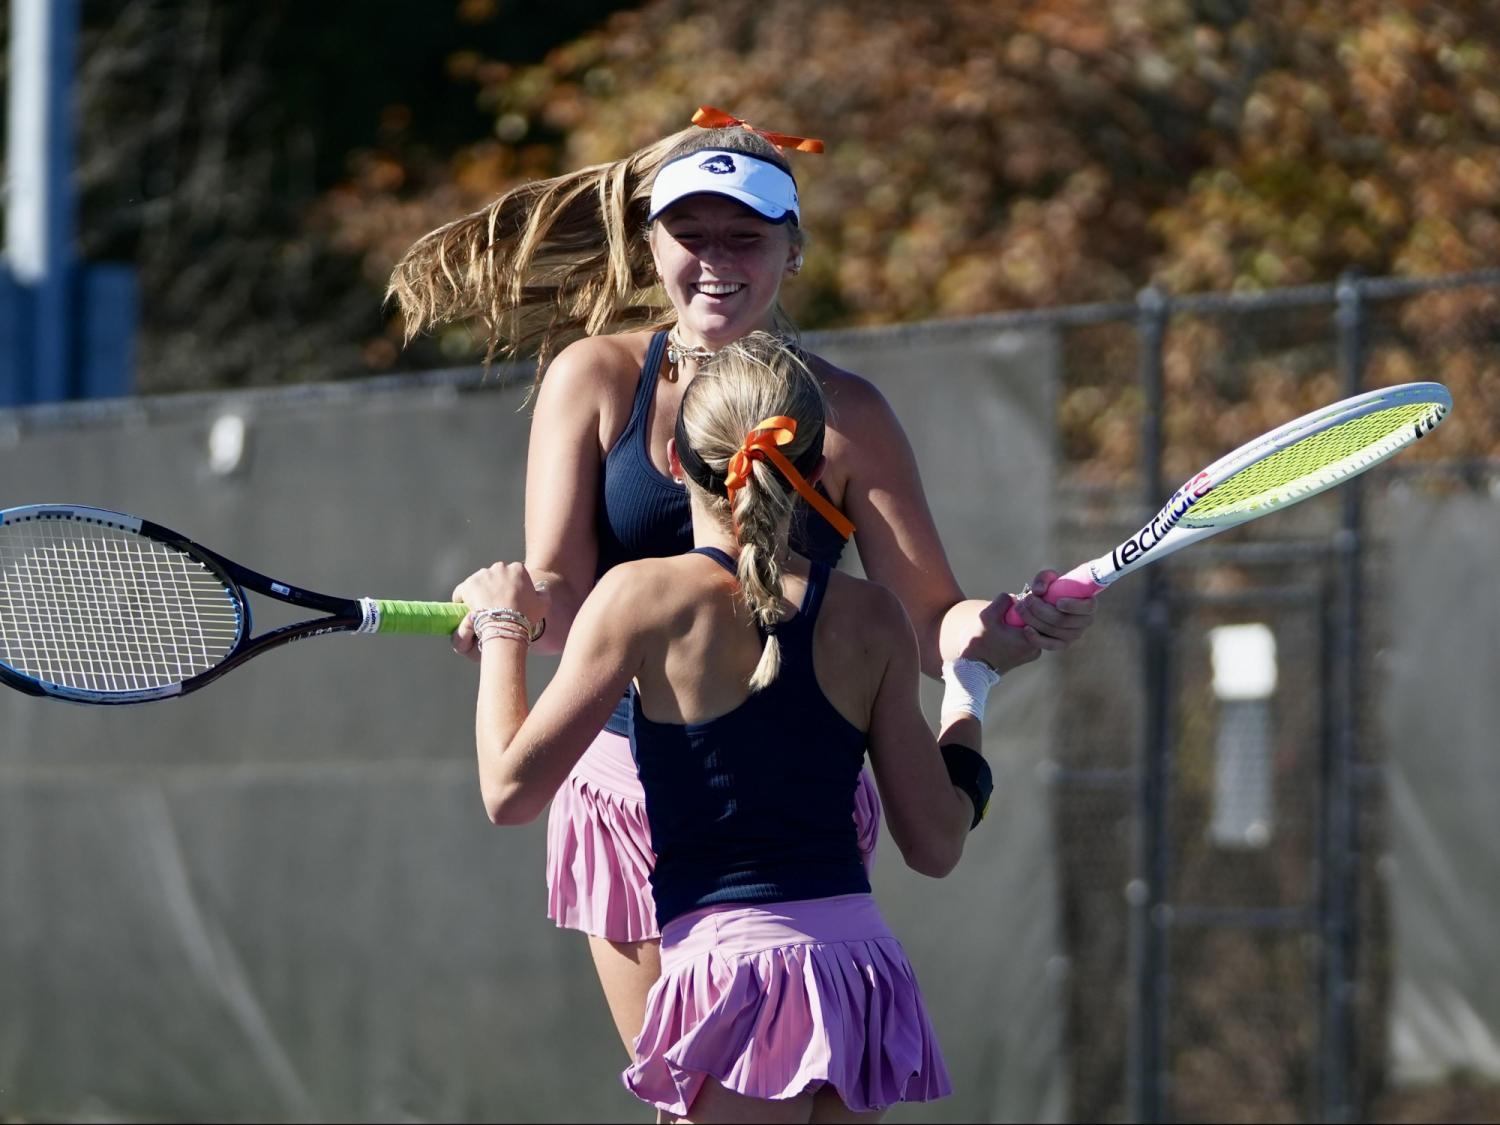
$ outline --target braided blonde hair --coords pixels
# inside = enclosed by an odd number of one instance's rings
[[[680,409],[680,430],[697,456],[720,478],[754,426],[771,416],[784,415],[797,421],[795,437],[779,450],[794,464],[824,433],[826,406],[822,386],[797,349],[775,335],[757,331],[724,347],[704,364],[686,390]],[[768,634],[761,658],[748,684],[756,692],[774,682],[780,667],[780,649],[774,630],[784,616],[782,565],[788,550],[789,526],[796,495],[771,463],[756,459],[748,483],[737,491],[732,506],[728,498],[711,493],[689,478],[688,483],[711,510],[732,525],[738,549],[737,574],[741,594],[757,622]]]
[[[429,232],[411,246],[392,270],[386,296],[402,309],[407,340],[446,323],[477,320],[486,328],[485,362],[536,352],[538,385],[550,358],[565,343],[580,336],[670,326],[676,319],[659,288],[645,232],[651,191],[657,170],[675,158],[708,148],[745,152],[791,172],[779,149],[761,136],[739,127],[708,129],[694,127],[676,133],[625,158],[515,187],[481,210]],[[772,313],[778,330],[788,335],[795,329],[778,304]],[[799,249],[804,238],[796,222],[787,228]]]

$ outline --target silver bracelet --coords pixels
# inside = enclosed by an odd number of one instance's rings
[[[484,622],[474,631],[475,649],[481,652],[488,641],[498,638],[512,640],[529,647],[531,642],[528,633],[519,625],[497,620]]]
[[[545,631],[545,618],[536,626],[520,611],[505,607],[492,607],[472,610],[469,615],[469,621],[477,636],[480,625],[487,621],[504,621],[520,626],[527,634],[528,643],[535,642]]]

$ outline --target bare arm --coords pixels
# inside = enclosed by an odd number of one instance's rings
[[[577,612],[593,586],[598,554],[595,514],[605,447],[601,432],[605,396],[598,367],[613,358],[605,342],[585,340],[566,348],[550,366],[537,396],[529,439],[525,501],[526,566],[538,582],[545,584],[552,598],[545,631],[537,646],[541,652],[561,653]]]
[[[628,583],[627,568],[618,568],[604,578],[580,608],[572,625],[578,640],[567,647],[556,672],[529,714],[526,699],[526,644],[501,638],[489,639],[482,649],[475,725],[477,758],[482,798],[489,818],[496,824],[525,824],[540,814],[603,725],[638,668],[639,622],[634,620],[629,608],[643,604],[640,598],[623,595],[614,588]],[[455,591],[462,601],[475,606],[527,607],[527,593],[533,578],[521,564],[498,564],[473,576]]]
[[[831,380],[837,387],[838,423],[842,433],[838,453],[848,466],[843,506],[855,524],[860,557],[870,578],[896,593],[916,630],[922,672],[936,679],[944,660],[967,656],[982,660],[1003,672],[1035,659],[1043,649],[1063,649],[1080,637],[1093,619],[1093,601],[1063,598],[1053,607],[1034,597],[1016,603],[1027,628],[1020,630],[1004,626],[1001,600],[966,599],[947,559],[933,519],[910,443],[887,401],[870,383],[842,371]],[[1031,580],[1033,589],[1041,592],[1056,573],[1044,570]]]
[[[975,811],[971,798],[951,782],[938,745],[922,713],[918,696],[919,676],[917,641],[900,605],[887,593],[890,601],[881,616],[890,618],[888,655],[871,714],[869,733],[870,756],[890,832],[909,868],[939,879],[949,873],[960,859]],[[970,716],[946,721],[940,739],[981,750],[981,723]]]

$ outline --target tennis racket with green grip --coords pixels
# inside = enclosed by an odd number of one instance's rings
[[[199,689],[255,655],[298,639],[333,633],[450,634],[464,618],[466,606],[445,602],[417,602],[335,597],[299,588],[252,571],[160,525],[119,512],[67,504],[39,504],[0,510],[0,682],[29,694],[92,704],[130,704],[174,697]],[[253,637],[248,591],[323,614]]]
[[[1448,389],[1434,382],[1417,382],[1366,392],[1304,415],[1236,449],[1188,479],[1145,526],[1107,553],[1055,579],[1042,596],[1050,604],[1061,598],[1092,598],[1123,576],[1222,531],[1295,504],[1370,469],[1432,431],[1453,407]],[[1007,612],[1006,623],[1019,627],[1023,622],[1013,606]]]

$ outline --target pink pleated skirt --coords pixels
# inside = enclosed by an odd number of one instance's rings
[[[662,937],[662,975],[650,992],[642,1031],[635,1044],[636,1061],[621,1077],[636,1097],[671,1114],[686,1115],[708,1077],[743,1096],[780,1101],[831,1085],[852,1112],[882,1109],[903,1101],[932,1101],[952,1093],[952,1086],[909,961],[869,894],[748,906],[709,907],[670,921]]]
[[[655,862],[645,810],[644,793],[626,737],[602,730],[553,798],[548,819],[546,875],[548,890],[548,917],[558,925],[621,943],[660,938],[649,877]],[[880,805],[872,777],[862,770],[857,788],[854,814],[859,846],[868,872],[873,866],[879,836]]]

